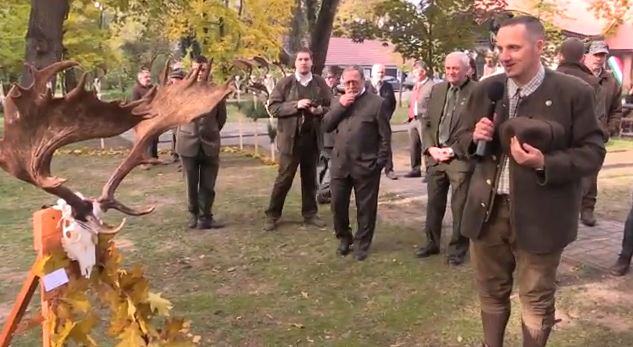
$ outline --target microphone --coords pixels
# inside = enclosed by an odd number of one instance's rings
[[[487,95],[490,102],[487,112],[486,117],[493,121],[494,113],[497,103],[503,96],[505,87],[502,82],[492,82],[487,88]],[[475,155],[479,157],[483,157],[487,150],[487,141],[480,140],[477,144]]]

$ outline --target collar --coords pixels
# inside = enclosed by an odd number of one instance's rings
[[[379,87],[383,82],[383,80],[382,79],[378,80],[371,79],[371,83],[374,88],[379,89]]]
[[[424,84],[428,82],[431,79],[427,76],[425,79],[419,82],[418,83],[419,86]]]
[[[541,63],[538,70],[536,74],[529,82],[522,86],[519,86],[513,79],[509,78],[507,79],[508,96],[512,98],[516,93],[517,89],[521,89],[520,96],[525,97],[533,93],[542,83],[544,79],[545,75],[545,68]]]
[[[305,87],[306,86],[312,81],[313,77],[312,73],[310,71],[308,74],[304,75],[302,75],[297,72],[295,72],[295,77],[298,82],[303,86]]]
[[[469,82],[470,80],[470,78],[467,77],[465,81],[460,85],[456,87],[460,92]],[[448,83],[449,89],[455,87],[450,82]]]

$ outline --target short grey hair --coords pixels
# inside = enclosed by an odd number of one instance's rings
[[[341,76],[346,72],[357,71],[359,74],[361,78],[361,80],[365,80],[363,69],[360,66],[356,65],[351,65],[353,66],[349,66],[345,67],[341,75]]]
[[[450,59],[453,58],[458,59],[464,67],[469,67],[470,65],[470,57],[465,53],[461,51],[455,51],[448,54],[445,59],[445,62]]]

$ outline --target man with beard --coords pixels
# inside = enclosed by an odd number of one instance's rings
[[[269,206],[266,211],[266,220],[263,230],[268,231],[276,230],[277,222],[281,216],[286,196],[291,187],[298,167],[300,168],[302,204],[302,214],[305,225],[310,225],[322,228],[326,224],[319,218],[316,198],[317,188],[316,166],[318,162],[321,137],[321,118],[328,110],[331,96],[330,89],[322,77],[312,74],[312,52],[306,47],[297,52],[295,59],[295,73],[282,79],[276,85],[269,99],[269,109],[273,116],[278,118],[278,130],[277,143],[280,154],[278,175],[273,185]]]

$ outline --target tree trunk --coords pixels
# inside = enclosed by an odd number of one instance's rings
[[[38,68],[42,68],[50,64],[61,60],[63,51],[62,39],[63,37],[63,23],[67,16],[69,9],[69,5],[68,0],[31,0],[31,8],[28,28],[26,36],[26,43],[25,62],[29,63]],[[26,87],[32,83],[32,77],[25,68],[22,75],[21,84]]]
[[[322,0],[320,9],[315,26],[311,30],[311,49],[313,53],[313,73],[320,74],[325,64],[329,44],[329,40],[333,29],[333,23],[340,0]]]

